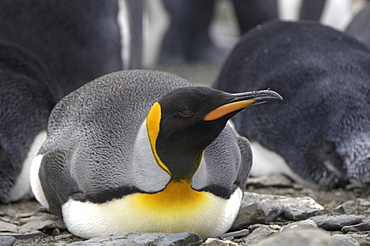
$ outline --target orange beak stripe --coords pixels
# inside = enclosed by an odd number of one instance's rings
[[[249,100],[245,101],[239,101],[226,104],[219,107],[211,111],[205,116],[204,116],[203,120],[208,121],[210,121],[218,119],[228,114],[233,112],[244,108],[252,104],[255,100]]]

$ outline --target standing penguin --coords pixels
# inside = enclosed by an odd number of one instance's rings
[[[346,29],[345,32],[351,35],[360,41],[364,43],[369,47],[370,47],[370,2],[368,2],[365,6],[353,19]]]
[[[251,151],[247,140],[237,135],[227,122],[230,117],[249,105],[281,98],[278,94],[272,91],[265,91],[231,94],[205,87],[194,87],[185,80],[167,73],[141,70],[133,70],[109,74],[89,83],[63,98],[54,109],[49,121],[47,138],[33,162],[31,173],[32,188],[38,201],[52,212],[62,216],[69,231],[83,238],[87,238],[129,231],[144,232],[179,232],[194,231],[204,238],[217,236],[227,231],[231,226],[237,214],[244,191],[252,160]]]
[[[53,0],[1,0],[0,5],[0,39],[20,45],[37,55],[49,68],[52,75],[56,80],[65,94],[98,77],[110,72],[121,70],[123,66],[121,58],[121,37],[118,19],[119,7],[117,0],[106,0],[102,1],[88,0],[73,1]],[[130,38],[129,33],[125,33],[125,39]]]
[[[233,118],[237,131],[251,141],[255,160],[254,167],[261,168],[262,163],[269,162],[275,166],[279,163],[286,163],[290,168],[289,174],[296,178],[324,189],[329,189],[344,185],[350,181],[365,183],[370,183],[370,50],[358,41],[346,34],[316,23],[306,22],[287,22],[277,21],[262,25],[246,34],[235,47],[222,69],[214,86],[215,88],[231,92],[269,88],[279,91],[284,99],[279,105],[273,104],[263,105],[257,109],[253,108],[242,112]],[[274,170],[269,168],[264,173]],[[261,109],[266,114],[261,114]]]
[[[214,43],[210,34],[210,28],[215,8],[218,2],[214,0],[201,1],[197,0],[162,0],[163,5],[169,14],[170,22],[168,29],[163,38],[158,60],[158,63],[162,64],[199,62],[209,62],[219,64],[225,60],[227,52]],[[278,18],[278,0],[234,0],[232,1],[240,32],[242,34],[253,27],[268,20]]]
[[[32,160],[35,157],[42,142],[46,137],[46,128],[48,117],[52,108],[60,98],[60,94],[55,82],[51,77],[48,71],[39,58],[23,48],[4,42],[0,42],[0,203],[6,203],[28,198],[32,197],[29,177],[29,173]]]

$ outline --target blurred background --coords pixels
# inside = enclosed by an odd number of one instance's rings
[[[161,54],[161,47],[163,38],[170,27],[171,17],[164,7],[161,0],[151,0],[147,2],[148,12],[144,21],[145,30],[144,35],[143,67],[153,69],[169,71],[200,85],[210,85],[217,75],[223,60],[237,42],[243,33],[239,25],[235,9],[235,1],[227,0],[219,0],[215,1],[214,11],[208,29],[211,42],[219,49],[221,59],[197,59],[178,62],[180,61],[159,62]],[[254,16],[245,16],[244,22],[250,21],[252,26],[274,18],[291,21],[306,20],[318,21],[333,28],[344,31],[356,14],[366,6],[367,0],[275,0],[277,1],[263,0],[259,5],[246,7],[255,7],[248,14],[260,16],[257,20]],[[184,0],[171,0],[174,2],[180,2]],[[271,9],[272,7],[276,7],[278,9]]]

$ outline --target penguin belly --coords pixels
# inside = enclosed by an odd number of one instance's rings
[[[258,177],[259,176],[268,175],[277,173],[286,175],[292,179],[296,182],[304,185],[305,186],[310,187],[317,188],[317,185],[304,179],[295,173],[290,167],[282,156],[276,152],[270,150],[262,145],[256,141],[251,141],[250,144],[252,150],[253,156],[253,162],[251,170],[250,175]]]
[[[46,138],[46,131],[43,131],[36,135],[25,160],[22,166],[22,170],[18,176],[14,186],[13,186],[11,191],[9,195],[9,201],[11,202],[24,199],[29,199],[33,197],[32,190],[31,192],[30,175],[30,171],[32,160],[36,155],[43,142]]]
[[[65,224],[72,233],[83,238],[90,238],[103,235],[109,235],[113,233],[121,233],[129,231],[138,232],[157,232],[174,233],[191,231],[197,233],[204,239],[211,237],[215,237],[227,231],[231,226],[237,215],[242,197],[242,191],[238,188],[229,199],[224,199],[216,196],[209,192],[193,190],[188,182],[170,182],[167,186],[165,190],[154,194],[147,194],[137,193],[133,194],[101,204],[89,202],[83,202],[70,199],[62,206],[62,211]]]

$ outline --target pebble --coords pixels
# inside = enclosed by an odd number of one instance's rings
[[[360,204],[361,206],[370,207],[370,201],[365,200],[361,200],[363,201],[360,201]]]
[[[40,231],[53,230],[57,228],[55,221],[48,220],[44,221],[41,221],[37,220],[35,221],[31,221],[27,223],[20,227],[20,232],[25,232],[31,230],[38,230]]]
[[[295,208],[299,207],[311,209],[316,209],[320,210],[324,209],[323,207],[310,197],[299,197],[295,198],[286,196],[274,195],[267,195],[249,192],[247,192],[244,197],[242,201],[241,206],[242,207],[249,204],[257,202],[262,202],[267,206],[272,206],[270,205],[278,206],[282,205],[282,206]]]
[[[231,230],[238,230],[253,224],[276,221],[282,214],[285,219],[292,220],[302,220],[314,216],[318,212],[324,210],[322,206],[309,197],[294,198],[290,197],[273,195],[265,195],[254,193],[247,192],[243,198],[240,209]]]
[[[315,209],[300,207],[295,207],[297,208],[292,207],[288,207],[284,210],[283,215],[283,217],[288,220],[291,220],[295,221],[300,220],[305,220],[311,217],[316,215],[320,210],[321,209]]]
[[[280,174],[272,174],[267,176],[251,177],[248,179],[247,183],[249,186],[253,186],[257,188],[266,187],[293,187],[293,182],[288,178],[284,175]]]
[[[317,226],[326,230],[340,230],[345,226],[347,226],[361,223],[362,222],[362,218],[361,216],[351,215],[319,215],[321,216],[316,216],[309,218],[312,220],[317,224]]]
[[[190,245],[194,246],[201,245],[203,242],[199,235],[189,232],[185,232],[183,233],[130,233],[118,234],[93,238],[85,241],[72,243],[67,245],[74,246],[91,246],[118,245],[123,245],[137,246],[144,245],[167,246],[181,246]],[[64,246],[64,243],[59,243],[54,246]]]
[[[0,221],[0,232],[17,232],[17,226],[13,224],[5,222]]]
[[[366,234],[351,234],[351,238],[352,237],[362,246],[369,246],[370,244],[370,236],[367,232]]]
[[[257,203],[253,203],[240,207],[238,214],[231,229],[232,230],[237,230],[248,226],[248,225],[265,222],[267,217],[268,217],[269,211],[266,205],[262,202],[255,202]]]
[[[311,229],[318,229],[318,227],[315,222],[309,219],[307,220],[305,220],[292,223],[286,225],[281,228],[279,232],[282,233],[288,231],[294,230]]]
[[[208,246],[238,246],[238,244],[229,240],[223,240],[215,238],[208,238],[204,243],[203,245]]]
[[[308,229],[304,230],[292,230],[281,233],[278,233],[259,242],[254,246],[288,246],[286,245],[293,246],[334,246],[332,237],[327,233],[323,231],[316,229]]]
[[[342,227],[341,231],[344,233],[353,232],[366,231],[370,231],[370,220],[368,220],[361,223],[355,225],[351,225]]]
[[[244,241],[247,245],[254,244],[255,244],[268,237],[272,235],[273,234],[277,233],[277,231],[272,229],[265,225],[260,225],[250,233],[244,240]]]
[[[66,231],[65,224],[60,221],[44,220],[46,221],[40,220],[41,218],[36,219],[38,220],[30,221],[21,226],[19,226],[9,223],[0,221],[0,236],[10,236],[15,238],[24,239],[30,238],[38,236],[46,236],[44,233],[55,235],[59,235],[61,230]]]
[[[360,244],[352,237],[348,235],[343,235],[337,234],[332,236],[333,241],[333,245],[338,246],[360,246]]]
[[[16,238],[11,236],[0,236],[0,246],[10,246],[14,244],[16,240]]]
[[[225,233],[219,237],[222,239],[225,240],[232,240],[236,238],[246,237],[249,233],[249,230],[247,229],[241,229],[243,230],[228,232],[229,233]]]

